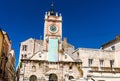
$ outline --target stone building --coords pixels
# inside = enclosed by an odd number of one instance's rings
[[[15,54],[13,49],[11,49],[7,56],[8,58],[8,60],[6,64],[6,73],[5,78],[6,76],[5,81],[16,81],[16,76],[15,63]]]
[[[79,57],[81,59],[82,63],[82,67],[81,67],[83,71],[83,77],[90,76],[96,81],[120,81],[120,58],[119,60],[120,54],[120,36],[116,36],[116,38],[102,45],[100,49],[96,49],[84,48],[79,48],[70,55],[73,55],[75,57]]]
[[[5,32],[1,30],[0,31],[1,32],[0,39],[0,43],[1,41],[0,46],[0,67],[1,71],[0,76],[0,81],[4,81],[5,75],[5,69],[7,61],[8,60],[7,56],[9,49],[8,51],[10,43],[8,40],[6,32]]]
[[[20,55],[18,71],[18,76],[19,80],[17,81],[71,81],[69,80],[74,81],[120,81],[120,59],[119,61],[120,53],[120,36],[115,36],[117,37],[113,40],[109,42],[102,45],[100,49],[84,48],[79,48],[75,50],[73,45],[72,45],[68,43],[66,38],[65,37],[63,41],[62,38],[62,16],[56,12],[55,12],[53,8],[53,4],[50,6],[52,7],[50,11],[46,12],[44,20],[44,39],[42,40],[30,38],[20,43]]]
[[[20,73],[18,70],[19,76],[19,81],[56,81],[65,81],[75,78],[73,79],[78,79],[82,77],[83,73],[81,69],[81,65],[82,63],[80,59],[73,58],[69,53],[72,53],[74,50],[74,46],[73,46],[70,44],[68,44],[66,39],[65,38],[63,42],[62,39],[62,16],[56,12],[55,12],[53,8],[53,3],[51,6],[51,10],[47,12],[46,12],[45,16],[44,29],[44,38],[45,39],[41,40],[30,38],[22,42],[21,41],[20,48],[20,58],[19,67]]]
[[[3,72],[4,70],[2,66],[3,66],[2,61],[2,55],[3,51],[2,53],[3,45],[3,40],[4,36],[2,30],[0,28],[0,81],[3,79]]]
[[[7,33],[4,31],[0,29],[0,81],[14,81],[9,79],[8,77],[12,78],[12,76],[10,76],[10,72],[9,71],[11,71],[11,73],[15,73],[15,70],[14,67],[8,67],[8,63],[9,65],[14,65],[15,61],[9,64],[9,61],[13,60],[13,58],[10,59],[9,57],[10,53],[13,54],[13,52],[11,52],[12,51],[12,48],[11,48],[11,42]],[[11,71],[11,69],[14,69],[14,70]],[[14,60],[15,60],[15,56],[14,56]],[[9,69],[9,71],[7,71]],[[13,76],[15,76],[14,74]]]

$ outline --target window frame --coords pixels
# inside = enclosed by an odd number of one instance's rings
[[[29,46],[26,45],[22,45],[22,51],[27,51],[27,47]]]
[[[114,50],[115,50],[115,46],[112,46],[111,49]]]
[[[93,59],[88,59],[88,65],[90,68],[93,64]]]
[[[114,60],[110,60],[110,67],[113,68],[114,66]]]
[[[100,66],[100,67],[104,67],[104,60],[102,59],[99,60]]]

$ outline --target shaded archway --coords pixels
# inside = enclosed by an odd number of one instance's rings
[[[49,81],[58,81],[58,78],[56,74],[50,74],[49,77]]]
[[[31,75],[29,79],[29,81],[37,81],[37,77],[35,75]]]
[[[69,80],[74,79],[74,77],[73,76],[69,76]]]

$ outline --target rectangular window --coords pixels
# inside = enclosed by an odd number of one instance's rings
[[[79,56],[79,52],[77,52],[77,56]]]
[[[91,67],[93,63],[93,59],[88,59],[88,66]]]
[[[111,49],[114,50],[115,50],[115,46],[112,46]]]
[[[110,67],[113,68],[114,66],[114,60],[110,60]]]
[[[23,45],[22,47],[22,51],[27,51],[27,45]]]
[[[67,59],[67,55],[65,55],[65,59]]]
[[[72,63],[69,63],[69,69],[72,69],[73,65]]]
[[[100,67],[103,67],[104,65],[104,60],[100,60]]]

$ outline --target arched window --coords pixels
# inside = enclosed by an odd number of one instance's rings
[[[32,69],[32,71],[35,72],[36,70],[36,68],[33,64]]]
[[[74,79],[74,77],[73,76],[69,76],[69,80]]]
[[[22,60],[23,58],[23,53],[21,56]]]
[[[35,75],[31,75],[29,79],[29,81],[37,81],[37,77]]]
[[[77,52],[77,56],[79,56],[79,52]]]

